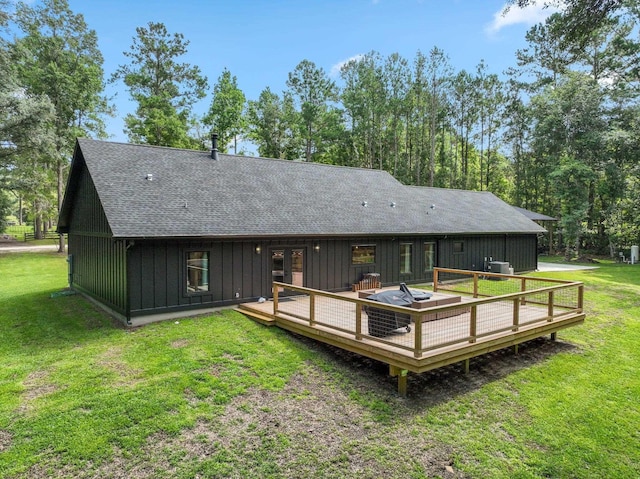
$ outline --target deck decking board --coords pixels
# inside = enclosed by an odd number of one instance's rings
[[[549,308],[547,304],[528,303],[515,305],[513,298],[479,305],[472,298],[462,297],[460,302],[435,309],[445,311],[461,310],[460,314],[437,319],[424,319],[418,329],[413,322],[409,333],[399,330],[388,336],[380,338],[368,335],[368,318],[364,310],[361,315],[361,330],[356,332],[356,303],[338,299],[322,292],[315,299],[313,307],[314,321],[310,321],[310,295],[288,297],[285,301],[280,300],[274,312],[274,301],[241,304],[238,310],[264,324],[273,324],[285,329],[389,364],[392,371],[407,371],[421,373],[550,334],[553,338],[558,330],[584,323],[585,314],[580,310],[572,310],[562,313],[563,308]],[[470,327],[471,315],[474,308],[477,314],[475,332]],[[414,313],[427,317],[434,308],[425,308]],[[416,350],[416,330],[421,330],[420,350]],[[348,298],[357,298],[357,293],[347,292],[336,295]],[[447,294],[437,293],[443,298]],[[556,315],[549,318],[548,313]]]

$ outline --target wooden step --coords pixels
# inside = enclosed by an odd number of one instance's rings
[[[235,309],[238,311],[253,320],[261,324],[268,326],[274,326],[276,322],[274,317],[268,314],[259,312],[253,309],[240,305]]]

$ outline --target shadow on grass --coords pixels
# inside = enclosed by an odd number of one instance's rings
[[[11,297],[0,306],[0,327],[4,331],[0,340],[0,346],[7,348],[24,348],[27,355],[30,350],[41,350],[49,348],[63,348],[70,345],[74,345],[95,335],[98,329],[101,337],[110,332],[119,329],[118,324],[108,316],[95,308],[83,298],[78,295],[51,298],[52,290]]]
[[[403,401],[403,408],[419,410],[432,407],[460,396],[479,389],[488,384],[540,363],[560,353],[575,353],[580,351],[578,346],[559,340],[553,341],[547,337],[542,337],[520,344],[518,354],[515,354],[513,346],[472,358],[469,373],[465,375],[463,363],[457,363],[420,374],[409,373],[407,401]],[[397,393],[397,379],[389,376],[389,366],[384,363],[301,336],[289,333],[297,341],[320,354],[322,358],[344,376],[347,381],[337,381],[341,388],[356,390],[364,394],[373,394],[384,400],[391,401],[400,399]]]

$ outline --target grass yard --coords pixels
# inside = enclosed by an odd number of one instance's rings
[[[232,310],[206,316],[160,323],[126,331],[79,296],[50,296],[66,286],[66,264],[64,255],[32,254],[0,254],[0,478],[90,477],[331,478],[633,478],[640,477],[640,346],[640,265],[602,264],[598,270],[543,274],[544,276],[585,281],[586,325],[560,332],[556,343],[544,338],[522,345],[517,356],[509,349],[471,360],[471,372],[465,376],[460,365],[409,378],[409,398],[400,398],[386,365],[254,323]]]

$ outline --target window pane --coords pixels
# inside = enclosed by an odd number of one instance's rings
[[[453,243],[453,253],[462,253],[464,250],[463,246],[463,242],[459,241]]]
[[[412,251],[412,244],[406,243],[402,243],[404,244],[400,244],[400,274],[407,274],[411,273]]]
[[[187,252],[187,292],[196,292],[209,291],[209,252]]]
[[[424,272],[427,273],[432,271],[434,267],[435,263],[435,243],[424,243],[424,250],[423,248],[424,256]]]
[[[375,245],[352,245],[352,264],[358,265],[361,264],[370,264],[375,263]]]

